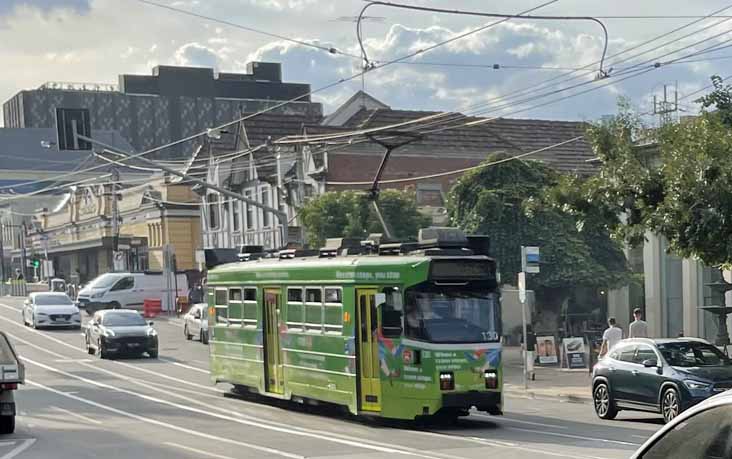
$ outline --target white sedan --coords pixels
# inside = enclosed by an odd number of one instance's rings
[[[194,337],[198,338],[203,344],[208,344],[208,308],[206,303],[199,303],[192,306],[188,312],[183,316],[184,326],[184,335],[189,341]]]
[[[77,329],[81,329],[81,316],[78,308],[65,293],[55,292],[34,292],[25,300],[22,312],[23,323],[34,328],[49,327],[69,327]]]

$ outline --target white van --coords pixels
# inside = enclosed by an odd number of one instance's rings
[[[79,309],[84,309],[90,315],[100,309],[142,309],[144,299],[161,299],[164,310],[167,302],[168,292],[168,283],[165,276],[161,273],[140,273],[106,273],[96,278],[78,292],[77,303]],[[176,297],[187,296],[188,292],[187,278],[185,274],[180,273],[170,277],[170,293],[177,291]],[[171,304],[168,309],[175,310],[175,305]]]

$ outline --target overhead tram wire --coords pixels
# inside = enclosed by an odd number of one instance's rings
[[[684,100],[695,95],[705,91],[714,87],[714,84],[709,84],[691,93],[685,95],[679,98],[679,100]],[[721,78],[723,82],[731,78],[732,78],[732,74],[731,74]]]
[[[605,73],[603,66],[606,57],[609,39],[607,28],[602,21],[590,16],[557,16],[529,15],[522,13],[518,15],[514,15],[463,10],[449,9],[403,4],[386,1],[374,0],[370,0],[361,11],[357,25],[357,37],[367,68],[369,64],[369,61],[363,41],[361,24],[361,20],[367,9],[373,6],[381,6],[426,12],[457,15],[497,18],[503,19],[499,23],[512,19],[537,20],[572,21],[572,20],[585,21],[591,21],[597,23],[602,28],[604,36],[604,47],[601,58],[599,62],[599,74],[602,75]]]
[[[346,52],[333,47],[322,46],[317,44],[271,32],[270,32],[239,24],[226,20],[213,17],[169,5],[162,4],[151,0],[132,0],[139,3],[175,12],[181,14],[211,22],[247,31],[297,44],[303,46],[309,47],[323,51],[333,55],[341,55],[356,59],[360,61],[361,57],[357,55]]]

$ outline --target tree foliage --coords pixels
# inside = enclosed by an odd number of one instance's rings
[[[629,279],[629,272],[624,254],[620,245],[611,238],[602,218],[587,219],[580,225],[574,215],[555,205],[551,199],[556,186],[560,183],[561,176],[544,164],[534,161],[514,160],[474,170],[463,176],[451,191],[448,206],[452,223],[470,232],[490,235],[493,255],[498,259],[503,282],[514,283],[521,268],[520,245],[541,247],[542,267],[540,274],[529,276],[529,287],[537,290],[537,298],[545,313],[552,312],[556,317],[560,305],[576,286],[613,288],[625,284]],[[494,155],[486,160],[493,162],[508,157],[504,155]]]
[[[619,114],[613,120],[593,126],[587,134],[602,165],[601,173],[588,182],[580,185],[566,181],[557,197],[558,204],[584,218],[599,214],[613,214],[626,217],[614,219],[609,226],[615,234],[633,244],[642,242],[646,231],[652,231],[665,237],[669,243],[670,250],[681,256],[698,258],[709,266],[732,266],[732,87],[723,85],[718,77],[713,77],[715,91],[699,100],[704,108],[700,116],[665,126],[651,132],[642,125],[627,107],[622,106]]]
[[[383,228],[366,194],[362,192],[352,191],[327,192],[308,201],[301,210],[300,217],[306,230],[309,246],[314,247],[321,247],[327,238],[342,237],[353,237],[364,238],[371,233],[384,233]],[[391,189],[382,191],[379,196],[379,205],[384,218],[391,229],[396,239],[405,241],[416,239],[418,230],[430,225],[430,218],[419,213],[416,204],[415,193]]]

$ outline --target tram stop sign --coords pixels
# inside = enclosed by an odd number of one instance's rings
[[[540,272],[540,251],[539,247],[529,246],[521,246],[522,271],[528,273],[535,274]]]

